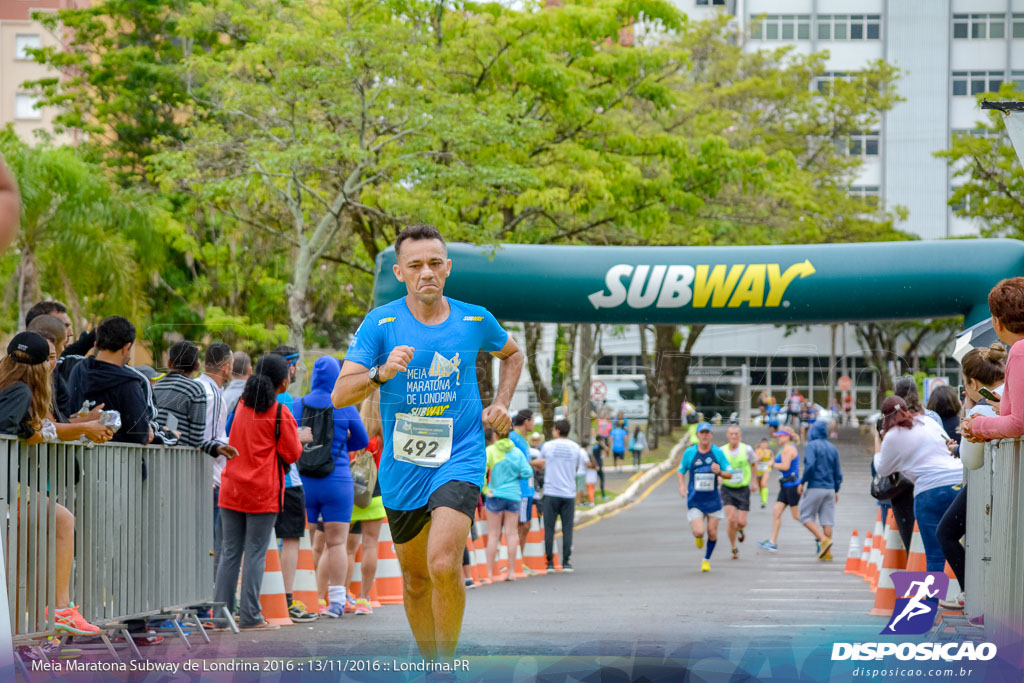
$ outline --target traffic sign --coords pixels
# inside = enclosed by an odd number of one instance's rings
[[[841,376],[838,380],[837,384],[840,391],[850,391],[852,388],[852,381],[850,377],[846,376]]]
[[[607,397],[607,385],[602,381],[596,380],[591,382],[591,399],[597,401],[604,401]]]

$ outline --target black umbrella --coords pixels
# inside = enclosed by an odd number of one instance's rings
[[[953,356],[959,363],[965,354],[972,348],[985,348],[999,340],[993,326],[991,317],[980,322],[962,331],[957,337]]]

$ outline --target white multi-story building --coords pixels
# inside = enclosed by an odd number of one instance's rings
[[[682,10],[697,20],[715,12],[729,12],[747,36],[746,49],[791,45],[797,53],[829,52],[825,74],[816,87],[825,88],[829,80],[854,72],[870,61],[883,59],[902,70],[898,88],[904,100],[885,114],[880,128],[851,140],[850,153],[862,155],[864,163],[850,191],[862,195],[876,195],[888,206],[904,206],[910,213],[902,228],[927,240],[978,234],[978,224],[956,216],[948,205],[954,182],[946,162],[933,154],[950,146],[953,132],[973,130],[982,117],[975,95],[997,90],[1003,82],[1012,81],[1024,87],[1024,0],[672,0]]]
[[[35,62],[27,53],[28,49],[60,45],[60,38],[32,18],[33,12],[55,12],[61,9],[88,5],[88,0],[0,0],[0,127],[12,123],[15,133],[24,140],[34,143],[36,131],[52,132],[52,122],[56,112],[53,108],[40,108],[38,94],[25,87],[23,83],[54,75],[43,66]],[[57,142],[71,142],[71,136],[64,135],[58,138]]]

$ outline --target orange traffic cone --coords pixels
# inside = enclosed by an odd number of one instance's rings
[[[858,575],[860,568],[860,561],[862,548],[859,542],[858,530],[854,529],[851,536],[846,564],[844,573]]]
[[[539,574],[546,574],[546,558],[544,548],[544,531],[538,518],[536,505],[534,505],[532,518],[531,516],[530,528],[527,535],[523,560],[525,565]]]
[[[867,571],[872,545],[873,534],[869,531],[864,539],[864,543],[860,559],[860,563],[858,575],[863,578],[867,578]]]
[[[927,564],[924,547],[917,522],[915,520],[913,533],[905,571],[918,571],[922,572],[927,570]]]
[[[905,570],[907,563],[907,554],[890,510],[888,520],[889,524],[886,534],[886,547],[883,565],[878,581],[875,603],[869,614],[876,616],[890,616],[895,606],[896,592],[891,577],[892,572]]]
[[[869,587],[873,590],[877,576],[876,571],[878,564],[880,550],[884,535],[884,528],[879,509],[876,515],[876,520],[873,531],[872,538],[872,544],[868,560],[868,564],[865,568],[865,573],[864,578],[869,583]]]
[[[263,617],[268,622],[284,626],[293,624],[288,615],[289,607],[286,600],[282,570],[277,545],[276,535],[272,532],[265,558],[265,566],[259,599]],[[313,605],[317,604],[314,599]]]
[[[381,528],[378,546],[378,566],[374,586],[377,591],[379,601],[383,604],[402,604],[404,594],[401,569],[395,550],[390,530],[389,523],[385,520]]]
[[[873,553],[871,570],[871,581],[870,588],[872,592],[876,592],[879,578],[883,564],[888,536],[884,521],[882,527],[874,539],[878,551]],[[890,510],[889,515],[893,515]]]
[[[317,581],[311,542],[308,527],[300,540],[298,555],[298,560],[293,589],[293,599],[302,602],[311,609],[315,608],[318,604]]]

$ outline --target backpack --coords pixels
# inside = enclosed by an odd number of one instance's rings
[[[310,427],[313,435],[313,442],[303,445],[303,450],[297,463],[300,475],[313,478],[324,478],[333,473],[335,466],[332,450],[334,435],[333,407],[320,408],[310,407],[302,401],[303,408],[300,427]]]

